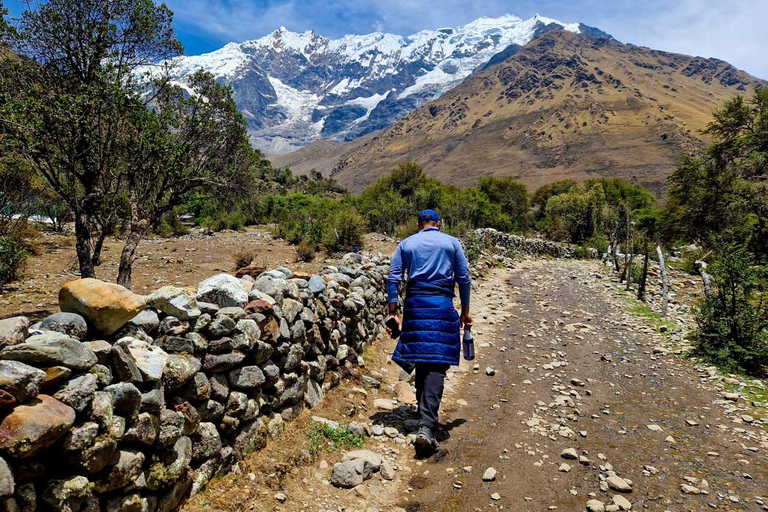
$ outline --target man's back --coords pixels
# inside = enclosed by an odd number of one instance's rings
[[[395,300],[397,287],[403,276],[404,272],[408,273],[409,286],[416,284],[426,284],[439,287],[452,294],[455,283],[458,281],[463,304],[466,296],[468,301],[470,278],[467,262],[460,244],[454,237],[443,233],[436,227],[429,227],[407,238],[400,243],[392,259],[389,277],[390,301]],[[395,297],[391,296],[394,287]]]

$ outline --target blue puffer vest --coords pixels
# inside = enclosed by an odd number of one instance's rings
[[[454,365],[460,365],[460,318],[453,305],[453,292],[446,293],[444,288],[437,286],[421,285],[408,286],[404,307],[401,336],[392,358],[397,363],[440,363]]]

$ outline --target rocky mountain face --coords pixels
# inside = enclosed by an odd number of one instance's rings
[[[271,155],[287,153],[319,139],[342,141],[351,140],[388,126],[403,116],[449,90],[480,68],[511,56],[530,41],[552,29],[562,29],[595,37],[611,37],[600,30],[577,23],[565,23],[537,16],[527,20],[509,15],[498,18],[481,18],[462,27],[427,30],[406,37],[385,33],[346,36],[336,40],[327,39],[313,32],[295,33],[282,28],[260,39],[239,43],[231,43],[210,54],[180,57],[174,61],[174,81],[183,85],[187,76],[201,68],[212,73],[222,82],[232,86],[236,103],[248,121],[253,145]]]
[[[704,141],[700,132],[712,118],[712,111],[737,94],[750,94],[753,88],[768,85],[722,61],[663,52],[620,43],[604,38],[596,39],[564,30],[551,30],[512,53],[506,60],[475,74],[435,100],[414,111],[363,144],[343,151],[336,147],[338,162],[331,171],[342,184],[356,191],[376,180],[400,162],[415,161],[423,165],[430,176],[461,186],[473,185],[482,175],[513,176],[534,187],[562,178],[584,179],[601,176],[616,176],[644,184],[659,192],[682,152],[698,152]],[[289,154],[283,163],[290,164]]]

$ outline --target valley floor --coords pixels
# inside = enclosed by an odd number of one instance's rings
[[[581,511],[592,498],[603,502],[608,510],[631,506],[633,510],[682,512],[703,510],[768,511],[768,410],[752,406],[747,396],[751,390],[674,355],[669,339],[645,318],[633,316],[611,275],[597,262],[554,260],[519,261],[513,269],[495,269],[481,283],[474,297],[478,359],[451,372],[441,417],[441,452],[427,460],[414,460],[407,436],[412,432],[415,411],[402,391],[394,402],[399,370],[385,359],[392,349],[392,340],[380,340],[367,352],[365,374],[381,373],[381,389],[348,383],[332,391],[321,406],[288,426],[285,434],[242,463],[240,472],[217,479],[185,507],[187,511],[233,510],[410,512],[507,510],[516,512]],[[310,457],[306,432],[312,415],[376,426],[365,447],[383,456],[388,475],[378,474],[353,490],[338,489],[329,483],[331,468],[344,452],[323,450]],[[615,483],[631,485],[631,492],[614,492]],[[494,481],[482,480],[489,467],[497,470]],[[560,456],[568,448],[580,460]]]

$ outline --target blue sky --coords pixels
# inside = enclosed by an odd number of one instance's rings
[[[603,29],[623,41],[663,50],[723,59],[761,78],[768,79],[768,39],[765,35],[768,16],[768,0],[431,0],[165,0],[175,13],[175,28],[188,54],[196,54],[214,50],[227,42],[258,38],[282,26],[294,31],[314,30],[325,37],[338,37],[346,34],[385,31],[406,35],[425,29],[462,25],[480,16],[498,16],[509,13],[526,18],[538,13],[565,22],[580,22]],[[5,1],[13,15],[20,11],[19,0]]]

